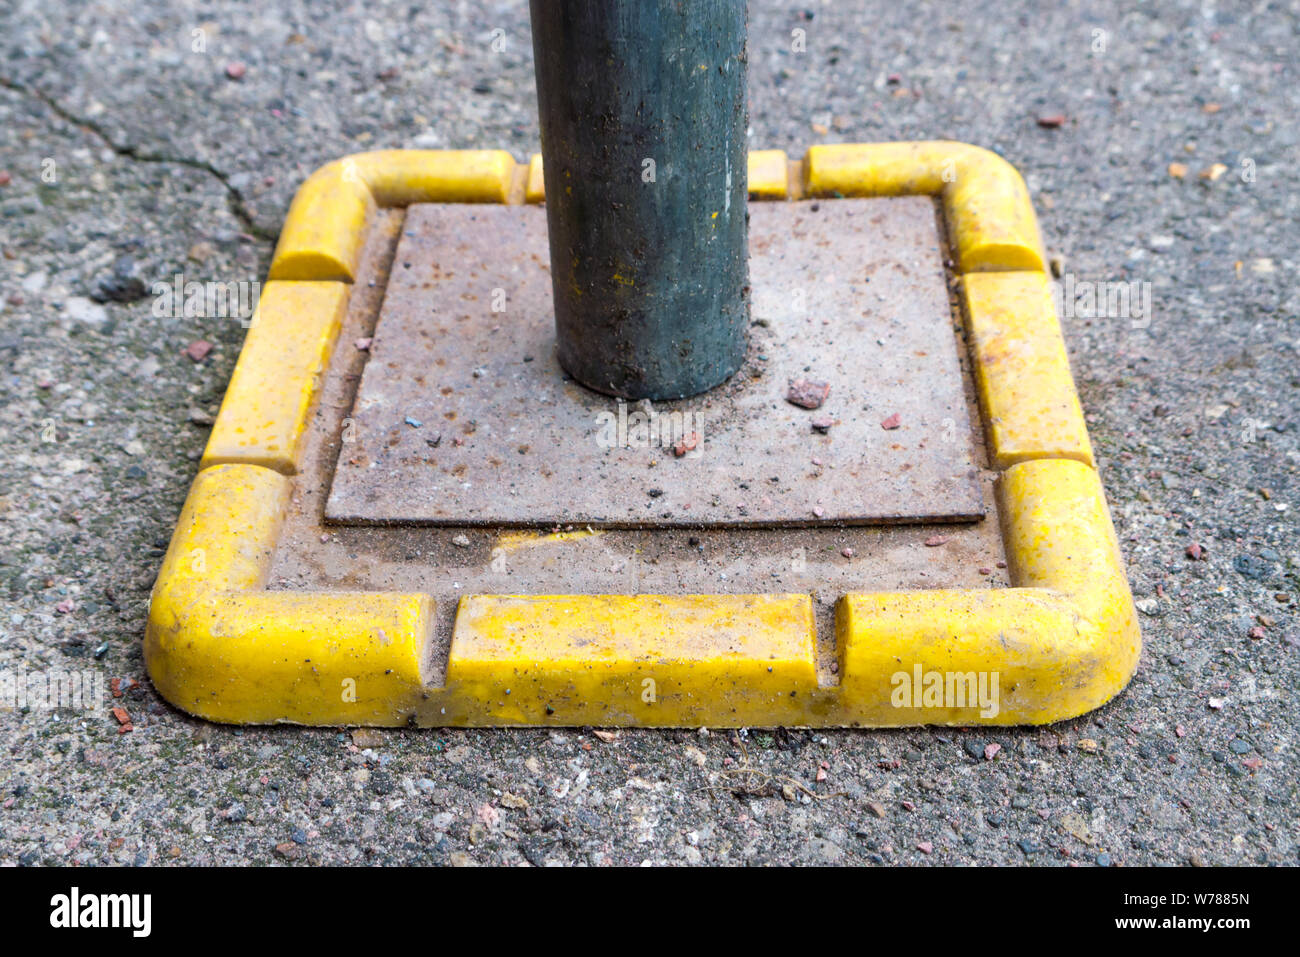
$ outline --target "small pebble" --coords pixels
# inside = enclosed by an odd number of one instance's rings
[[[801,379],[788,382],[787,401],[794,405],[808,409],[818,409],[829,396],[830,386],[825,383]]]

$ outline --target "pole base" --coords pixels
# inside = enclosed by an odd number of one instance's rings
[[[675,402],[622,402],[595,394],[569,379],[557,362],[544,215],[531,206],[414,205],[408,208],[384,301],[326,507],[327,518],[341,523],[518,526],[664,527],[833,525],[982,520],[984,511],[934,204],[924,196],[809,203],[753,203],[751,213],[754,318],[748,359],[739,375],[705,395]]]
[[[1034,724],[1064,720],[1099,706],[1123,689],[1137,665],[1141,642],[1134,607],[1068,368],[1023,181],[997,157],[958,143],[813,147],[781,194],[828,206],[845,197],[933,192],[942,208],[963,330],[964,386],[980,408],[970,432],[987,518],[965,523],[778,528],[514,529],[344,525],[324,519],[325,499],[357,426],[357,382],[381,357],[357,346],[374,337],[381,306],[406,266],[397,252],[406,207],[414,202],[523,201],[530,178],[493,154],[370,154],[330,168],[304,186],[289,217],[262,301],[154,590],[144,647],[149,674],[164,697],[193,714],[222,722],[336,725],[859,726]],[[902,259],[873,268],[914,268]]]

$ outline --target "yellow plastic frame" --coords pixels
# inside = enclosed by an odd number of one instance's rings
[[[812,600],[805,594],[466,596],[459,601],[443,683],[429,681],[434,600],[425,594],[268,591],[267,575],[292,488],[311,406],[345,312],[369,218],[375,207],[427,202],[537,203],[544,199],[540,156],[520,165],[502,151],[380,151],[331,162],[304,182],[290,208],[252,326],[153,591],[145,641],[146,666],[160,693],[185,711],[219,722],[329,725],[860,726],[1034,724],[1069,718],[1098,707],[1124,688],[1138,664],[1141,634],[1054,311],[1037,224],[1023,179],[994,153],[956,142],[815,146],[797,163],[778,150],[749,154],[749,190],[754,198],[934,195],[940,198],[960,277],[976,382],[997,489],[1012,588],[846,594],[836,608],[837,684],[818,683]],[[996,707],[974,699],[975,683],[996,676]]]

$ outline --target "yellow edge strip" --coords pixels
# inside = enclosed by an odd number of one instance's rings
[[[447,670],[447,691],[437,702],[447,715],[428,715],[433,724],[440,719],[465,724],[568,724],[688,726],[715,723],[806,723],[810,700],[818,692],[812,603],[808,595],[598,595],[508,596],[479,595],[463,597],[457,614]]]
[[[1141,649],[1136,616],[1098,476],[1081,462],[1040,460],[1013,465],[998,487],[1013,588],[994,591],[944,591],[846,595],[837,608],[838,681],[819,683],[812,604],[808,595],[647,595],[467,596],[458,611],[445,671],[430,659],[434,601],[422,594],[266,592],[265,581],[292,482],[256,466],[221,466],[199,473],[153,592],[145,644],[146,667],[161,693],[178,706],[212,720],[252,723],[282,721],[321,725],[444,725],[843,726],[1030,724],[1062,720],[1098,707],[1125,687]]]
[[[799,193],[815,196],[941,195],[961,272],[1043,269],[1044,259],[1037,223],[1023,179],[1011,165],[993,153],[964,143],[940,142],[825,145],[810,147],[804,163],[805,183],[791,185],[781,151],[753,151],[748,158],[750,193],[759,198],[780,198]],[[417,202],[510,202],[515,176],[515,161],[506,151],[445,151],[395,150],[358,154],[327,165],[307,179],[290,208],[271,266],[270,279],[353,281],[365,223],[374,206],[402,206]],[[530,204],[545,200],[540,155],[529,159],[524,198]]]
[[[201,468],[227,463],[257,464],[287,475],[296,473],[301,442],[313,401],[346,311],[350,287],[340,282],[269,282],[264,289],[202,459]]]
[[[1020,461],[1039,458],[1068,458],[1093,466],[1093,452],[1074,385],[1049,283],[1045,273],[1028,272],[974,273],[962,276],[961,286],[977,388],[994,466],[1002,470]]]

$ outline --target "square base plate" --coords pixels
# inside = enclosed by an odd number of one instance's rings
[[[407,214],[326,512],[334,522],[514,526],[749,526],[968,521],[984,517],[934,204],[927,196],[795,203],[754,203],[750,206],[752,322],[747,363],[728,382],[703,395],[674,402],[628,404],[588,390],[565,375],[554,355],[554,322],[544,208],[532,206],[413,205]],[[828,383],[830,396],[816,412],[786,402],[787,383],[798,378]],[[811,425],[822,418],[832,423],[823,434]],[[694,448],[672,448],[690,435]]]

